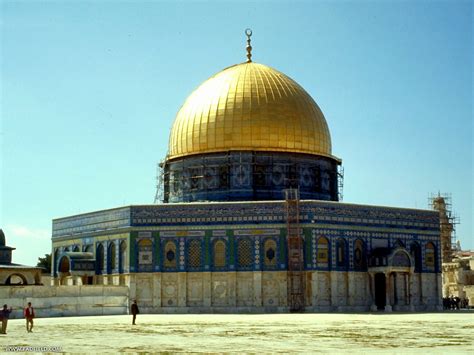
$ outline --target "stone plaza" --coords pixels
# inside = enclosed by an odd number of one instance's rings
[[[448,313],[388,314],[384,313],[368,314],[269,314],[247,315],[138,315],[136,327],[131,325],[131,316],[72,317],[62,318],[36,319],[34,333],[27,333],[23,319],[9,321],[8,335],[0,338],[0,352],[17,346],[46,347],[68,353],[115,353],[119,352],[136,353],[178,353],[182,352],[205,353],[336,353],[407,354],[425,352],[432,354],[472,354],[474,347],[472,335],[474,328],[473,313]]]

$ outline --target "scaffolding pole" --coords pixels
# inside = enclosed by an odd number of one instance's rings
[[[342,165],[338,165],[337,170],[337,174],[338,192],[338,199],[339,201],[343,201],[343,196],[344,178],[344,168]]]
[[[156,177],[156,191],[155,193],[154,204],[164,203],[164,193],[165,195],[164,188],[164,163],[162,162],[157,164]]]
[[[438,192],[437,194],[432,194],[429,198],[431,208],[439,212],[440,220],[440,232],[441,242],[442,262],[448,262],[452,261],[454,251],[456,250],[456,224],[459,224],[459,218],[452,210],[452,199],[451,194]]]
[[[299,191],[295,188],[290,188],[285,190],[287,226],[287,239],[288,261],[288,271],[287,284],[288,304],[290,312],[303,312],[305,305],[305,280],[304,267],[303,240],[300,232],[299,219]]]
[[[278,178],[278,174],[284,174],[283,179],[294,181],[300,165],[299,161],[289,158],[285,162],[277,160],[271,155],[252,156],[250,161],[243,161],[243,154],[231,158],[229,154],[220,161],[209,162],[204,155],[189,162],[176,160],[173,167],[165,161],[157,165],[155,203],[168,202],[170,195],[178,197],[183,193],[180,188],[174,190],[172,186],[185,186],[190,191],[214,193],[222,185],[229,187],[231,183],[230,179],[242,185],[248,170],[254,189],[273,189],[276,185],[280,186],[285,184],[273,182]],[[300,163],[312,174],[309,178],[312,184],[311,190],[308,186],[301,185],[301,193],[307,193],[323,194],[340,201],[343,199],[344,169],[339,165],[336,171],[325,170],[318,161],[313,163],[309,162]],[[322,189],[321,185],[324,173],[331,174],[331,187],[327,189]],[[214,165],[225,169],[225,179],[222,178],[222,169],[208,169]]]

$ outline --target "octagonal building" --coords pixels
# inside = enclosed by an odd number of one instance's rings
[[[441,286],[440,219],[437,211],[343,203],[339,201],[340,159],[333,155],[330,131],[322,111],[310,95],[295,81],[279,71],[251,60],[250,33],[247,33],[247,61],[227,68],[212,76],[191,93],[177,113],[170,133],[168,153],[162,163],[163,198],[158,204],[126,206],[61,218],[53,220],[52,251],[52,270],[55,285],[80,285],[99,284],[128,286],[127,299],[138,299],[142,312],[159,313],[174,312],[278,312],[359,311],[380,310],[423,311],[439,309],[441,305]]]

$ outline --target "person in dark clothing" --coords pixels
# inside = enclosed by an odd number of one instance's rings
[[[451,295],[449,300],[450,304],[450,309],[455,309],[455,299],[453,295]]]
[[[1,330],[1,334],[6,334],[6,331],[9,318],[10,314],[12,311],[12,307],[8,308],[7,304],[5,304],[0,312],[0,318],[2,323]]]
[[[459,310],[460,308],[460,303],[461,299],[460,298],[456,296],[454,299],[455,307],[456,310]]]
[[[139,310],[136,299],[135,301],[134,299],[132,306],[131,304],[131,313],[133,316],[132,321],[132,325],[133,325],[137,324],[135,323],[136,319],[136,315],[139,314]]]

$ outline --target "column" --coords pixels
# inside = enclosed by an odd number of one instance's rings
[[[370,310],[373,311],[377,311],[377,306],[375,303],[375,273],[368,273],[369,289],[371,300]]]
[[[385,273],[386,285],[386,291],[385,302],[386,300],[385,312],[391,312],[392,310],[392,306],[390,302],[391,283],[390,280],[390,273]]]
[[[414,289],[413,282],[415,282],[414,274],[413,277],[411,272],[407,274],[408,289],[407,294],[408,292],[408,302],[410,311],[415,311],[415,306],[414,302],[416,294],[415,296],[413,293],[415,291]]]
[[[399,291],[397,285],[397,283],[398,273],[394,272],[393,274],[392,272],[393,284],[393,300],[394,306],[398,306],[399,302]]]
[[[408,274],[406,273],[404,273],[403,276],[405,288],[405,296],[404,294],[405,301],[405,305],[409,305],[410,303],[409,289]]]
[[[425,273],[421,272],[419,274],[419,300],[420,305],[424,307],[426,304],[424,297],[423,281],[424,277],[424,274]]]

